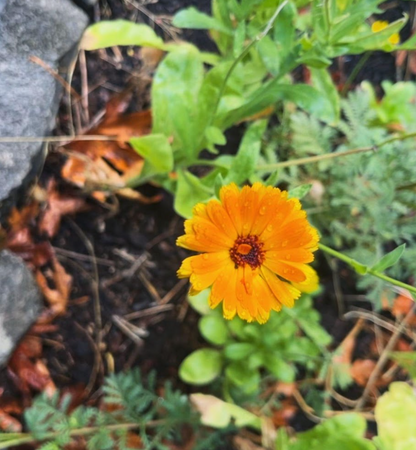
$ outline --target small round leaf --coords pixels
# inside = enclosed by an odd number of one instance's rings
[[[200,349],[189,355],[182,363],[179,369],[179,377],[185,382],[190,384],[201,385],[208,384],[220,374],[222,366],[222,359],[219,351],[212,349]]]
[[[203,316],[199,323],[199,329],[204,338],[209,342],[215,345],[224,345],[227,340],[228,336],[228,330],[224,319],[220,316],[213,315]]]

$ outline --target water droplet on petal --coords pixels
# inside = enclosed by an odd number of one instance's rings
[[[261,215],[265,215],[267,210],[265,206],[262,206],[259,211],[260,216]]]

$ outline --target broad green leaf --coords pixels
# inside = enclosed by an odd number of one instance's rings
[[[312,184],[304,184],[302,185],[295,187],[297,188],[290,189],[288,193],[289,198],[294,198],[301,199],[306,195],[307,195],[311,188],[312,188]]]
[[[404,382],[395,382],[390,385],[389,390],[378,399],[375,410],[375,415],[378,427],[378,436],[375,440],[378,445],[384,450],[414,450],[416,447],[416,397],[413,388]]]
[[[88,27],[85,32],[80,43],[80,47],[85,50],[93,50],[116,46],[128,46],[132,45],[165,49],[165,45],[162,39],[156,35],[154,31],[150,26],[143,24],[139,24],[125,20],[116,20],[112,21],[101,21]]]
[[[228,112],[222,117],[220,116],[216,118],[217,126],[223,129],[246,118],[254,115],[277,102],[282,100],[291,101],[301,108],[319,117],[327,107],[325,101],[320,92],[313,87],[305,84],[298,84],[294,85],[288,84],[280,84],[275,80],[266,83],[260,88],[255,91],[243,104],[235,109]]]
[[[260,375],[258,370],[249,370],[247,366],[244,362],[233,362],[226,367],[225,374],[228,380],[242,391],[247,394],[251,394],[255,392],[259,389],[260,379]]]
[[[294,367],[290,364],[282,359],[282,356],[277,353],[273,354],[269,353],[263,357],[264,365],[271,374],[272,374],[279,380],[290,383],[290,382],[294,381],[296,373]]]
[[[192,308],[198,312],[199,314],[204,315],[210,314],[213,310],[209,307],[209,303],[208,299],[210,294],[210,289],[206,289],[195,295],[190,296],[189,294],[187,298],[187,299]]]
[[[255,349],[254,344],[246,343],[240,343],[232,343],[228,345],[224,348],[224,356],[228,359],[235,361],[244,359],[248,357]]]
[[[232,29],[228,28],[220,21],[215,18],[208,15],[199,11],[194,7],[190,7],[180,11],[174,16],[172,23],[175,26],[179,28],[204,29],[209,30],[216,30],[227,34],[232,35]]]
[[[209,342],[215,345],[221,345],[225,344],[228,338],[228,329],[225,323],[225,319],[218,315],[208,315],[201,318],[198,325],[200,331],[203,337]]]
[[[182,216],[189,219],[192,215],[192,209],[197,203],[206,201],[213,196],[213,188],[209,188],[203,184],[199,178],[185,170],[179,170],[177,174],[177,184],[174,203],[175,211]]]
[[[243,51],[244,49],[244,44],[246,36],[246,29],[245,22],[243,21],[238,24],[238,25],[234,32],[233,53],[235,58],[238,58]]]
[[[336,124],[340,118],[340,97],[338,92],[327,69],[319,69],[311,67],[310,69],[312,78],[312,82],[315,87],[322,95],[325,99],[327,104],[325,109],[322,111],[320,119],[331,124]]]
[[[267,120],[261,120],[250,125],[245,134],[240,145],[238,152],[231,165],[229,172],[226,177],[225,182],[228,183],[234,182],[239,185],[248,179],[255,171],[258,158],[260,153],[261,145],[261,140],[267,125]]]
[[[206,138],[209,143],[217,145],[225,145],[226,143],[226,138],[222,131],[218,128],[213,126],[209,126],[211,127],[206,128],[205,133]]]
[[[265,66],[270,73],[275,76],[279,75],[280,66],[281,54],[276,44],[269,36],[265,36],[258,42],[257,47],[260,55]]]
[[[201,415],[201,423],[208,427],[219,428],[225,428],[233,421],[237,427],[243,427],[247,426],[252,427],[261,432],[261,419],[252,413],[234,404],[228,403],[213,396],[198,393],[196,394],[191,394],[190,399],[193,404]]]
[[[392,251],[382,257],[382,259],[375,264],[371,269],[374,271],[378,272],[382,272],[396,264],[399,260],[403,254],[406,246],[406,244],[402,244]]]
[[[199,108],[198,98],[203,79],[203,65],[197,56],[198,52],[192,45],[179,48],[166,56],[159,66],[155,75],[152,86],[152,101],[153,133],[160,133],[173,138],[172,147],[179,154],[174,157],[185,156],[190,163],[196,157],[197,147],[200,140],[200,133],[197,126],[197,120]]]
[[[354,54],[370,50],[377,50],[382,49],[386,51],[393,51],[396,47],[387,41],[394,33],[398,33],[406,23],[408,19],[406,16],[391,23],[385,28],[377,32],[369,32],[362,35],[349,36],[344,39],[339,41],[339,44],[348,46],[348,52]]]
[[[353,413],[347,413],[331,418],[313,428],[312,430],[298,434],[295,442],[290,444],[287,448],[289,450],[375,450],[374,444],[363,437],[367,426],[365,420],[361,415]]]
[[[211,382],[220,374],[222,366],[222,358],[219,351],[212,349],[199,349],[189,355],[181,364],[179,370],[179,377],[185,382],[190,384],[201,385],[207,384]]]
[[[173,154],[172,149],[167,137],[162,134],[150,134],[150,135],[139,137],[132,137],[129,142],[137,153],[138,153],[144,158],[146,162],[150,164],[155,173],[165,173],[173,170]]]

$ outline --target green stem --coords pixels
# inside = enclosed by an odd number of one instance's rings
[[[374,270],[363,265],[359,263],[353,259],[321,243],[319,245],[320,249],[328,254],[337,258],[345,262],[357,271],[357,265],[366,269],[363,273],[357,272],[363,275],[365,274],[369,274],[389,283],[394,285],[405,289],[415,294],[416,294],[416,287],[410,285],[397,280],[382,273]]]
[[[371,50],[370,52],[366,52],[360,59],[347,79],[341,91],[341,96],[344,97],[348,91],[351,84],[359,73],[365,64],[373,53]]]
[[[360,148],[352,149],[342,152],[335,152],[319,155],[291,160],[277,163],[259,165],[255,168],[258,170],[271,171],[292,166],[296,166],[311,163],[317,162],[330,159],[333,159],[350,155],[372,151],[376,151],[382,147],[392,142],[405,140],[416,136],[416,131],[411,133],[405,134],[397,136],[394,136],[374,145]]]
[[[22,433],[19,437],[15,437],[17,433],[13,433],[14,438],[7,441],[0,442],[0,449],[5,449],[14,446],[39,442],[39,440],[33,437],[33,435],[29,433]],[[115,431],[123,429],[128,430],[139,428],[142,425],[138,423],[121,423],[119,424],[105,425],[106,430]],[[92,434],[98,431],[101,427],[86,427],[82,428],[76,429],[70,431],[70,437],[80,436],[84,436]],[[55,439],[61,432],[51,432],[44,435],[41,441],[46,441]],[[163,421],[158,420],[156,421],[150,421],[146,423],[146,427],[153,427],[161,424]],[[7,436],[7,432],[5,434],[1,436]]]

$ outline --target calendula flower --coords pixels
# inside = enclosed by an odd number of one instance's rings
[[[210,308],[214,308],[223,302],[223,314],[226,319],[231,319],[236,315],[249,322],[255,320],[261,323],[267,322],[271,310],[279,311],[283,306],[292,307],[302,292],[312,292],[318,288],[318,278],[316,272],[307,264],[314,260],[313,252],[317,250],[319,237],[316,230],[310,225],[298,199],[289,199],[286,191],[256,183],[252,186],[245,186],[240,190],[234,183],[223,187],[220,192],[220,201],[212,200],[205,204],[197,204],[193,211],[193,218],[185,221],[185,235],[178,238],[177,245],[202,253],[185,259],[177,273],[180,278],[190,278],[191,286],[190,294],[196,294],[207,288],[212,286],[209,301]]]
[[[386,28],[389,24],[387,21],[374,21],[371,27],[372,32],[376,33]],[[400,37],[399,33],[393,33],[389,38],[388,40],[392,45],[396,45],[400,43]]]

